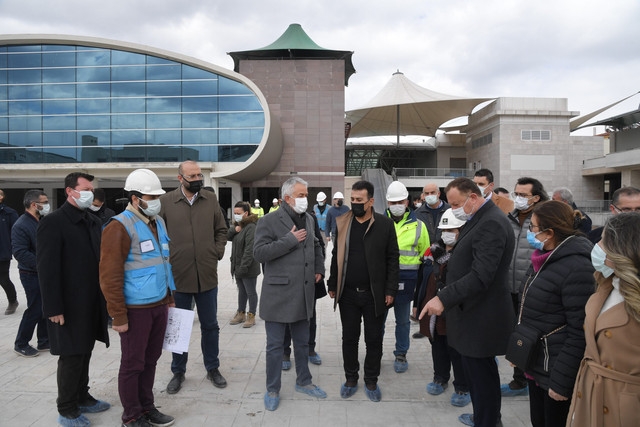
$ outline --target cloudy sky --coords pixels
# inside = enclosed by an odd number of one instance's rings
[[[323,0],[109,0],[0,0],[0,32],[7,34],[34,33],[81,35],[138,43],[182,53],[232,70],[233,62],[227,52],[261,48],[275,41],[291,23],[298,23],[317,44],[329,49],[354,51],[353,62],[357,73],[350,78],[345,101],[347,110],[360,107],[377,93],[398,69],[419,85],[438,92],[468,97],[568,97],[569,109],[586,113],[640,91],[640,2],[636,0],[555,0],[522,1],[486,0]],[[601,119],[636,109],[640,103],[640,93],[596,118]]]

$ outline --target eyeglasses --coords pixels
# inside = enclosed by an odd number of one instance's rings
[[[528,195],[523,193],[519,193],[513,192],[511,194],[513,198],[520,197],[528,199],[534,197],[533,195]]]
[[[193,180],[197,178],[199,179],[203,179],[204,177],[205,176],[201,173],[197,174],[191,175],[181,175],[181,176],[189,181]]]
[[[613,204],[611,204],[618,213],[638,212],[640,212],[640,207],[636,208],[630,208],[624,207],[626,208],[620,208],[617,206]]]
[[[530,231],[533,231],[533,228],[538,228],[540,233],[541,232],[548,230],[546,229],[540,229],[540,227],[539,225],[535,225],[532,223],[530,223],[528,227],[529,232]]]

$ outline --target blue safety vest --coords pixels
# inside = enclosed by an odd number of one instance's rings
[[[121,223],[127,231],[131,240],[130,250],[125,262],[124,283],[125,304],[130,305],[145,305],[160,301],[167,295],[167,288],[173,291],[175,287],[171,266],[169,262],[169,239],[163,219],[157,215],[156,219],[158,240],[148,225],[132,212],[126,210],[113,218]]]
[[[326,232],[326,219],[328,211],[330,207],[330,206],[325,205],[325,208],[323,213],[320,212],[319,207],[316,203],[313,208],[315,214],[318,221],[318,226],[321,231]]]

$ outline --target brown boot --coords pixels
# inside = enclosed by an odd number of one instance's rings
[[[236,325],[245,322],[245,312],[243,311],[237,311],[234,317],[230,320],[229,324],[232,325]]]
[[[243,325],[243,328],[249,328],[255,325],[255,314],[248,311],[246,320]]]

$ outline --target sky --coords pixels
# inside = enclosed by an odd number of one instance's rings
[[[257,49],[271,44],[293,23],[298,23],[317,44],[327,49],[352,51],[356,73],[350,79],[345,94],[345,110],[360,108],[380,90],[397,70],[419,85],[437,92],[467,97],[541,97],[568,98],[568,109],[585,114],[640,91],[640,0],[542,0],[525,2],[516,0],[341,0],[153,0],[0,0],[0,34],[59,34],[97,37],[147,45],[194,57],[233,70],[233,61],[227,52]],[[640,103],[640,93],[598,116],[594,121],[637,109]],[[577,131],[590,136],[595,128]]]

